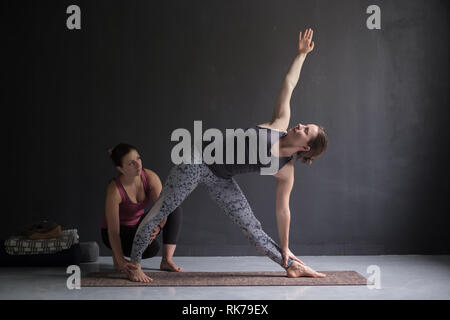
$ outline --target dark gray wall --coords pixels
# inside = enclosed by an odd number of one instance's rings
[[[330,138],[328,151],[310,167],[298,163],[295,174],[296,180],[291,199],[290,247],[296,255],[449,253],[448,155],[446,151],[449,144],[448,1],[142,1],[2,1],[1,9],[3,63],[2,129],[6,142],[2,151],[4,195],[0,236],[6,238],[25,224],[45,218],[57,221],[65,228],[78,228],[81,241],[101,241],[99,230],[103,214],[106,182],[116,174],[105,151],[120,141],[126,141],[137,146],[144,159],[144,166],[157,172],[164,181],[172,165],[170,134],[175,128],[186,128],[193,132],[193,120],[202,120],[204,128],[228,128],[245,127],[269,120],[280,84],[296,53],[298,31],[311,26],[314,30],[315,49],[308,57],[292,99],[292,125],[298,122],[323,124]],[[198,189],[184,202],[185,216],[177,255],[255,255],[256,251],[202,190]],[[248,174],[236,178],[266,231],[278,241],[274,205],[275,179]],[[82,31],[71,31],[66,28],[66,7],[77,3],[82,9]],[[368,30],[366,9],[371,3],[381,6],[382,30]],[[111,254],[102,244],[102,255]]]

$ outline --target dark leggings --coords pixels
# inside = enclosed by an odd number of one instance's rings
[[[182,208],[178,207],[167,217],[167,221],[162,230],[163,244],[176,244],[182,224]],[[139,225],[150,210],[149,207],[135,226],[120,226],[120,238],[123,252],[125,257],[130,257],[134,238]],[[160,248],[160,245],[156,238],[146,248],[142,256],[143,259],[154,257],[158,252]],[[111,250],[111,247],[107,229],[102,228],[101,231],[102,239],[105,245]]]

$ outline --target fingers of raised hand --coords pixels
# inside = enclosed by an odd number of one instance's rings
[[[299,36],[299,40],[302,41],[307,41],[309,39],[308,36],[308,29],[306,29],[303,34],[303,38],[302,36],[302,32],[300,32]]]
[[[313,34],[313,30],[310,28],[309,28],[304,31],[304,35],[302,39],[302,34],[300,31],[300,40],[304,40],[311,41]]]
[[[310,28],[309,28],[305,30],[303,34],[303,38],[302,36],[302,32],[300,30],[299,35],[299,40],[311,40],[313,36],[313,30]]]

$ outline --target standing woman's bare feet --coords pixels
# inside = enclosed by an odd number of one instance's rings
[[[160,265],[160,269],[164,271],[177,272],[184,272],[183,268],[180,267],[175,264],[172,260],[168,260],[164,258],[162,258]]]
[[[287,269],[287,275],[289,278],[306,277],[322,278],[326,277],[326,275],[322,273],[320,273],[305,265],[301,265],[301,264],[295,261],[294,261],[292,265]]]
[[[137,267],[136,268],[135,270],[129,270],[128,274],[129,280],[136,282],[143,282],[148,283],[153,281],[152,279],[143,272],[139,263],[135,263],[133,264]]]

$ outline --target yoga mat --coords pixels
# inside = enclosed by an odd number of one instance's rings
[[[123,273],[101,272],[91,273],[81,277],[81,287],[131,287],[146,286],[150,287],[181,286],[326,286],[349,285],[364,285],[368,284],[366,278],[354,271],[318,271],[327,275],[325,278],[312,278],[308,277],[292,278],[288,278],[285,272],[185,272],[181,273],[169,272],[144,272],[153,279],[153,282],[147,283],[129,281]]]

